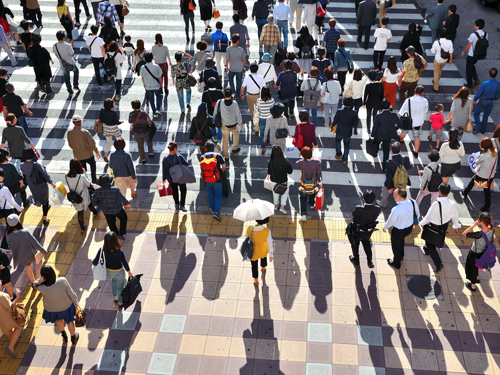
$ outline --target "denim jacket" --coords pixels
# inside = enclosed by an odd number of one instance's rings
[[[134,180],[136,177],[134,166],[130,154],[122,150],[118,150],[110,154],[109,162],[109,166],[113,171],[113,175],[116,177],[127,177],[131,176]]]

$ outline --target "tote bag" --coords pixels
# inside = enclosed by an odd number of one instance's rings
[[[100,255],[99,259],[98,264],[94,266],[94,264],[92,267],[93,277],[95,281],[103,281],[107,279],[107,274],[106,263],[103,250],[100,247],[99,252],[100,250]]]

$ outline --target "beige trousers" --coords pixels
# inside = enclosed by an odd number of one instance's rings
[[[233,133],[233,143],[232,150],[236,150],[238,148],[239,142],[239,127],[237,124],[236,126],[232,128],[228,128],[224,125],[222,125],[222,142],[223,154],[226,159],[229,158],[229,150],[228,152],[229,145],[229,141],[230,133]]]
[[[247,93],[247,101],[249,108],[251,119],[253,120],[255,104],[256,104],[257,100],[259,97],[259,95],[251,95]],[[258,125],[254,127],[255,129],[255,131],[259,131],[259,129]]]
[[[443,69],[446,64],[446,62],[442,63],[438,63],[435,59],[434,61],[434,90],[438,90],[439,88],[439,83],[442,72]]]

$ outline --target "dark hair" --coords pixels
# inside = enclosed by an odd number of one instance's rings
[[[435,108],[436,112],[438,112],[442,110],[444,110],[444,105],[442,104],[436,104]]]
[[[233,92],[231,88],[230,87],[226,87],[224,90],[224,97],[227,98],[231,98],[233,94]]]
[[[445,0],[437,0],[439,4],[442,4],[444,1]]]
[[[208,44],[204,41],[199,41],[198,43],[197,41],[196,47],[198,50],[203,51],[207,49],[208,48]]]
[[[163,44],[163,40],[162,35],[161,33],[157,33],[156,35],[155,33],[155,44],[161,43],[162,44]]]
[[[492,137],[493,138],[499,138],[500,141],[500,125],[498,125],[494,131]]]
[[[391,150],[393,154],[397,154],[400,153],[401,149],[401,145],[400,142],[396,141],[391,144]]]
[[[301,149],[300,154],[305,160],[308,160],[312,158],[312,153],[313,153],[311,148],[306,146]]]
[[[381,21],[382,25],[386,25],[389,24],[389,17],[385,16],[383,16]]]
[[[499,71],[495,68],[491,68],[488,73],[489,74],[491,78],[495,78],[497,76],[498,72]]]
[[[105,234],[104,239],[104,243],[102,248],[105,254],[106,253],[110,253],[119,251],[121,249],[121,245],[118,239],[118,237],[116,233],[112,231],[109,231]]]
[[[5,120],[6,122],[8,127],[10,127],[15,126],[14,121],[15,120],[17,120],[16,116],[12,113],[8,113],[6,117],[5,116]]]
[[[5,173],[3,169],[1,167],[0,169],[0,177],[5,177]]]
[[[114,140],[114,144],[113,144],[116,150],[123,150],[125,147],[125,140],[122,138],[117,138]]]
[[[35,158],[35,154],[33,150],[34,149],[29,148],[25,148],[23,151],[22,155],[23,159],[28,160],[33,160]]]
[[[178,146],[176,142],[169,142],[168,146],[166,147],[171,151],[172,151],[176,149],[177,147],[178,149]]]
[[[104,16],[103,21],[104,19],[104,27],[101,29],[110,30],[113,26],[111,19],[109,16]]]
[[[497,153],[495,148],[491,139],[487,137],[484,137],[480,142],[480,147],[483,151],[483,153],[485,153],[489,150],[490,150],[493,157],[495,157]]]
[[[138,100],[132,100],[131,103],[131,105],[134,110],[136,109],[140,109],[141,107],[141,102]]]
[[[456,13],[457,9],[457,6],[455,4],[451,4],[450,6],[449,4],[448,10],[452,12],[452,13]]]
[[[309,75],[311,77],[317,77],[319,74],[319,70],[316,66],[312,66],[310,70]]]
[[[431,162],[437,162],[439,160],[440,156],[439,152],[435,149],[431,149],[427,155],[428,157]]]
[[[329,80],[333,80],[334,76],[334,73],[331,67],[331,66],[326,69],[325,68],[324,74],[326,79]]]
[[[374,82],[377,81],[378,71],[371,69],[368,73],[368,78],[372,81]]]
[[[125,39],[126,42],[130,42],[132,38],[131,37],[130,35],[125,35],[124,39]]]
[[[145,53],[144,40],[142,39],[137,39],[136,43],[136,47],[134,50],[134,55],[138,56],[137,55]]]
[[[381,101],[381,108],[385,110],[390,108],[390,103],[389,99],[385,98]]]
[[[29,25],[28,21],[27,21],[23,19],[20,23],[20,27],[24,30],[25,30],[25,31],[29,29]]]
[[[376,197],[376,196],[373,190],[369,189],[368,189],[364,191],[363,196],[364,201],[368,204],[372,204],[375,201]]]
[[[58,30],[56,33],[56,37],[58,41],[64,40],[64,39],[66,35],[65,31],[63,30]]]
[[[328,22],[329,26],[331,29],[335,28],[336,24],[336,22],[335,18],[331,18]]]
[[[300,110],[299,113],[299,119],[301,122],[305,122],[310,123],[310,116],[308,111],[306,110]]]
[[[6,233],[6,234],[10,234],[11,233],[15,230],[22,230],[23,228],[23,227],[21,223],[22,222],[18,222],[15,226],[11,227],[7,222],[6,228],[7,226]]]
[[[256,220],[256,223],[260,225],[263,225],[269,223],[269,217],[264,218],[266,219],[260,220]],[[280,1],[283,2],[283,0]]]
[[[280,159],[280,160],[284,159],[284,156],[283,151],[280,146],[275,145],[272,149],[270,158],[270,162],[272,162],[274,160]]]
[[[452,100],[459,98],[462,100],[461,107],[463,108],[466,104],[468,100],[469,92],[469,90],[467,86],[462,86],[457,93],[453,98]]]
[[[216,29],[218,30],[222,30],[223,26],[223,23],[219,21],[217,22],[216,23]]]
[[[439,32],[439,34],[441,38],[445,38],[447,36],[447,32],[446,28],[441,28]]]
[[[407,193],[406,189],[401,188],[397,188],[396,190],[396,194],[400,197],[404,199],[408,198],[407,197]]]
[[[343,99],[343,103],[345,107],[352,107],[354,104],[354,100],[351,96],[347,96]]]
[[[97,34],[99,30],[99,27],[96,25],[92,25],[90,28],[92,34]]]
[[[153,61],[153,53],[151,52],[147,52],[145,53],[144,54],[144,60],[147,62],[145,63],[149,63]],[[181,60],[178,60],[177,59],[177,54],[179,53],[176,53],[175,56],[176,60],[179,61]],[[182,59],[182,53],[181,55],[181,59]]]
[[[108,110],[112,110],[112,109],[114,105],[114,100],[112,98],[109,98],[105,99],[103,104],[104,108]]]
[[[57,279],[56,274],[53,268],[49,265],[43,265],[40,271],[40,276],[44,278],[45,280],[42,284],[42,285],[49,286],[54,285]]]
[[[455,150],[459,149],[460,145],[460,143],[458,137],[459,134],[457,129],[453,129],[448,132],[449,141],[449,145],[450,149],[454,149]]]
[[[39,34],[37,34],[33,33],[32,36],[32,42],[35,44],[40,44],[42,39],[41,35]]]
[[[424,86],[420,85],[418,85],[415,89],[415,93],[419,95],[422,95],[424,92]]]
[[[270,90],[267,86],[264,86],[261,90],[261,100],[266,101],[268,101],[272,99],[272,96]]]
[[[356,81],[360,81],[364,75],[363,71],[359,68],[355,68],[353,74],[353,80]]]
[[[494,227],[491,224],[492,217],[490,213],[488,212],[483,212],[479,214],[478,220],[490,228]]]
[[[326,54],[326,49],[323,47],[319,47],[317,50],[317,55],[321,58],[323,58]]]
[[[236,33],[232,35],[231,40],[233,44],[237,44],[240,40],[240,38],[239,34]]]
[[[84,172],[83,168],[80,161],[77,159],[71,159],[69,163],[69,171],[67,175],[67,177],[73,178],[77,176],[79,174],[83,174]]]
[[[485,25],[485,21],[482,19],[477,19],[475,22],[475,27],[476,25],[479,29],[483,29]]]
[[[286,57],[288,60],[292,61],[296,59],[297,55],[296,56],[295,52],[291,51],[289,52],[287,52]]]
[[[387,69],[389,69],[390,73],[394,75],[395,74],[397,74],[399,70],[397,66],[397,60],[395,56],[390,56],[387,61]]]
[[[111,41],[108,46],[108,52],[116,52],[119,50],[118,43],[117,45],[116,41]]]
[[[445,183],[441,183],[438,189],[441,194],[445,196],[448,196],[451,190],[451,186],[449,184]]]
[[[217,79],[215,77],[211,77],[207,80],[207,84],[208,88],[215,88],[217,84]]]
[[[238,14],[234,14],[232,17],[232,18],[235,23],[239,23],[240,21],[240,16]]]
[[[57,7],[63,6],[65,4],[65,0],[57,0]]]
[[[411,33],[415,33],[417,29],[416,24],[415,22],[410,22],[412,23],[409,23],[408,27],[408,31]]]
[[[215,146],[214,142],[213,142],[209,140],[205,143],[205,147],[206,151],[210,152],[214,151],[215,147]]]
[[[306,27],[305,25],[300,28],[299,33],[302,38],[304,38],[308,36],[310,36],[309,30],[307,26]]]
[[[251,63],[249,69],[250,67],[250,72],[253,73],[257,73],[259,68],[258,64],[256,62],[252,62],[254,63]]]

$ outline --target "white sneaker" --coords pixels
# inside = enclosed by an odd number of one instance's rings
[[[301,220],[299,221],[306,222],[307,220],[307,216],[306,215],[302,215]]]

